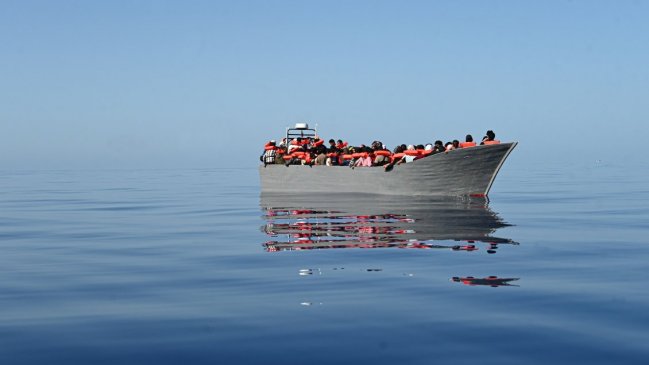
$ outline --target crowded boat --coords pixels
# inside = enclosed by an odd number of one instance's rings
[[[463,143],[456,139],[445,143],[439,139],[433,143],[419,144],[402,144],[395,147],[391,150],[380,141],[374,141],[368,145],[364,144],[352,146],[341,139],[330,139],[326,142],[316,134],[307,136],[303,134],[296,136],[289,135],[278,141],[270,140],[265,144],[263,154],[259,157],[264,166],[271,164],[298,165],[345,166],[353,168],[360,167],[376,167],[380,166],[388,170],[392,169],[395,165],[412,162],[439,153],[448,153],[454,150],[474,147],[480,145],[492,145],[501,143],[492,130],[488,130],[478,145],[470,134],[467,134]]]

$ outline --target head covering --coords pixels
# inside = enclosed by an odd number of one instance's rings
[[[412,145],[408,145],[407,149],[410,150],[415,150],[415,149],[414,145],[410,144]]]

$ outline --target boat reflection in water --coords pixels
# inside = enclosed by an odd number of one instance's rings
[[[454,277],[450,280],[454,282],[459,282],[466,285],[473,286],[479,286],[477,285],[486,286],[496,287],[503,286],[519,286],[510,283],[510,282],[519,280],[519,278],[500,278],[496,276],[490,276],[482,278],[477,278],[470,276],[465,277]]]
[[[261,206],[266,223],[261,230],[273,238],[263,244],[267,251],[301,250],[343,248],[398,248],[421,249],[443,249],[459,251],[480,251],[494,254],[501,245],[515,245],[519,244],[510,239],[493,236],[497,229],[510,226],[488,207],[488,201],[483,198],[454,197],[450,198],[429,198],[423,197],[411,198],[399,196],[344,194],[305,196],[261,194]]]

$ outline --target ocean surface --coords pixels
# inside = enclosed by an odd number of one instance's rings
[[[488,199],[417,199],[363,196],[269,197],[260,195],[258,172],[253,169],[53,171],[0,171],[0,364],[576,364],[646,364],[649,360],[649,229],[649,168],[593,162],[560,165],[556,163],[545,166],[504,165]]]

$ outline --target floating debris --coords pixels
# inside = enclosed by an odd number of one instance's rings
[[[299,275],[302,276],[313,275],[315,271],[316,272],[320,275],[321,275],[321,271],[318,267],[318,269],[300,269],[299,271]]]

